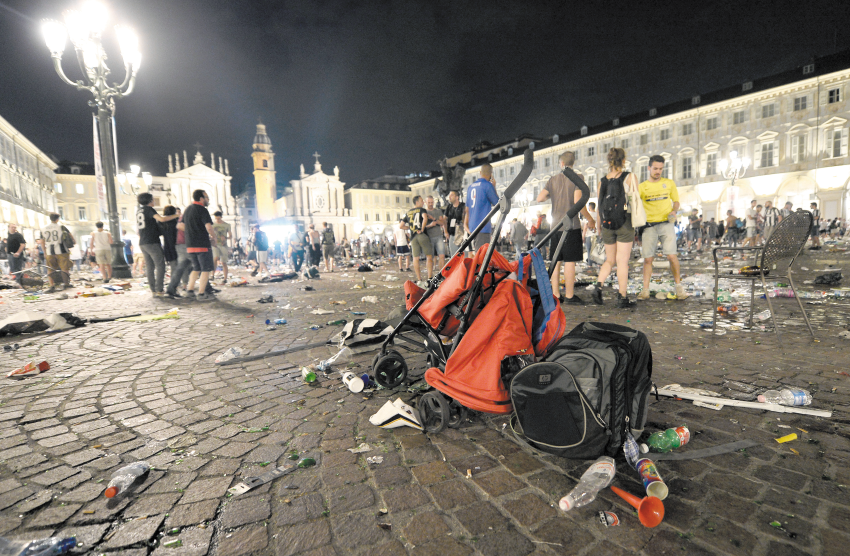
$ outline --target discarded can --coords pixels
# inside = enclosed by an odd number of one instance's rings
[[[302,379],[308,383],[312,383],[317,380],[317,376],[315,370],[312,366],[306,366],[301,368]]]
[[[600,522],[606,527],[620,526],[620,522],[618,516],[612,512],[606,511],[599,511],[597,515]]]
[[[653,496],[663,501],[667,496],[669,491],[668,488],[661,478],[656,466],[653,461],[647,458],[638,460],[636,469],[641,477],[643,482],[644,487],[648,496]]]

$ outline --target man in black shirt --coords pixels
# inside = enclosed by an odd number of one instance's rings
[[[424,202],[422,197],[417,195],[413,200],[415,207],[407,212],[404,220],[411,229],[411,244],[413,259],[414,272],[420,287],[424,287],[424,282],[421,277],[420,262],[420,257],[423,253],[426,257],[427,273],[427,277],[430,278],[433,272],[433,248],[430,240],[425,232],[429,219],[427,211],[423,208]]]
[[[467,211],[465,203],[461,202],[459,193],[455,191],[450,191],[448,195],[449,204],[446,209],[445,214],[447,221],[447,230],[450,252],[453,256],[464,239],[464,225]]]
[[[186,208],[183,217],[183,224],[188,256],[192,263],[193,270],[190,275],[187,290],[187,297],[193,297],[195,283],[200,277],[199,286],[199,293],[194,296],[196,300],[201,301],[213,300],[216,296],[206,290],[210,275],[214,269],[214,262],[211,250],[212,245],[210,239],[214,232],[212,219],[206,207],[209,206],[209,197],[203,189],[193,190],[193,203]]]
[[[22,234],[18,233],[15,224],[9,224],[9,234],[7,240],[7,249],[10,273],[12,274],[17,282],[21,282],[22,271],[25,260],[24,254],[26,246],[26,241]]]
[[[177,219],[177,214],[163,217],[153,208],[154,201],[151,193],[146,192],[138,195],[137,200],[139,205],[136,216],[139,239],[139,245],[144,257],[148,284],[154,297],[164,297],[163,285],[165,269],[165,258],[160,239],[161,231],[158,222],[166,222]]]

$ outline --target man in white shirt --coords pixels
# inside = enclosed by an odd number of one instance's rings
[[[595,264],[590,257],[593,239],[596,235],[595,225],[591,226],[591,220],[594,224],[597,218],[596,203],[588,201],[587,206],[588,213],[591,215],[592,219],[583,218],[582,223],[584,234],[585,248],[587,255],[587,265],[589,269]]]
[[[45,255],[45,263],[49,268],[48,279],[50,287],[45,293],[52,293],[56,291],[54,276],[60,276],[64,288],[70,287],[70,277],[69,273],[72,267],[69,250],[63,242],[63,233],[67,235],[74,244],[75,240],[68,229],[59,224],[60,215],[54,212],[49,216],[51,223],[41,229],[41,238],[39,242]]]
[[[409,260],[410,248],[407,235],[407,230],[409,228],[406,222],[402,219],[394,230],[394,235],[399,271],[410,271],[410,264]],[[402,267],[402,259],[404,259],[404,270]]]
[[[751,202],[751,207],[747,209],[745,215],[746,238],[742,246],[754,246],[756,241],[757,233],[757,225],[758,213],[756,209],[757,202],[754,198]]]
[[[101,222],[96,222],[96,231],[92,233],[92,253],[100,270],[103,283],[108,283],[112,277],[111,254],[112,235],[108,232],[104,231],[104,224]]]

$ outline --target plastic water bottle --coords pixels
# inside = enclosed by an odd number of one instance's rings
[[[596,497],[600,490],[609,486],[613,479],[616,471],[615,461],[612,457],[603,456],[598,459],[587,469],[574,489],[559,501],[559,506],[562,511],[568,511],[574,508],[582,507],[592,502]]]
[[[770,310],[765,310],[757,314],[753,315],[753,320],[763,321],[768,319],[772,316]]]
[[[758,402],[792,406],[810,405],[812,401],[812,397],[809,391],[802,389],[784,389],[780,391],[774,390],[768,390],[758,397]]]
[[[664,431],[660,431],[653,433],[647,440],[646,445],[652,452],[666,453],[685,445],[690,441],[690,432],[686,425],[675,428],[670,428]]]
[[[775,288],[770,295],[774,297],[794,298],[794,291],[790,288]]]
[[[113,473],[112,477],[104,494],[108,498],[112,498],[125,491],[140,477],[149,472],[150,466],[146,461],[139,461],[132,464],[125,466]]]
[[[302,379],[307,383],[312,383],[317,380],[317,376],[315,372],[316,369],[312,366],[306,366],[301,368]]]
[[[37,540],[27,541],[10,540],[0,537],[0,556],[46,556],[63,554],[76,547],[76,538],[51,537]]]
[[[287,323],[286,319],[280,318],[276,319],[267,319],[265,322],[266,325],[282,325],[287,324]]]
[[[353,354],[352,350],[349,347],[345,346],[338,352],[328,359],[317,364],[316,368],[321,371],[326,372],[334,365],[337,366],[344,366],[351,361]]]

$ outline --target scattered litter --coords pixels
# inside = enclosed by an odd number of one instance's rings
[[[171,548],[182,547],[182,540],[180,539],[172,539],[174,540],[170,540],[163,543],[162,546],[166,548]]]
[[[0,337],[11,335],[18,335],[26,333],[31,333],[47,331],[58,331],[65,330],[85,325],[85,321],[72,313],[54,313],[48,315],[33,311],[22,311],[0,321]]]
[[[379,523],[376,525],[381,528],[386,530],[390,530],[392,529],[392,525],[388,523]]]
[[[222,363],[238,357],[241,357],[243,352],[240,347],[231,347],[224,352],[216,358],[215,363]]]
[[[105,498],[114,498],[116,495],[124,493],[127,489],[141,477],[146,476],[150,470],[150,465],[144,461],[138,461],[123,467],[114,472],[109,483],[107,488],[104,492]]]
[[[375,456],[371,457],[367,457],[366,459],[367,463],[372,464],[381,464],[383,461],[383,456]]]
[[[287,320],[282,318],[277,318],[279,319],[267,319],[265,322],[266,325],[283,325],[287,324]]]
[[[394,401],[387,401],[378,412],[371,416],[369,420],[373,425],[388,429],[408,426],[420,430],[424,430],[416,413],[411,406],[404,403],[399,397]]]
[[[798,455],[799,457],[800,453],[797,450],[793,448],[789,448],[790,451],[796,455]]]
[[[335,311],[318,308],[312,311],[311,310],[311,314],[321,315],[328,314],[333,314],[334,312]]]
[[[703,401],[709,403],[719,403],[730,406],[767,410],[782,413],[791,413],[809,415],[823,417],[832,417],[832,411],[809,409],[794,406],[792,407],[774,404],[744,401],[714,396],[705,396],[686,392],[679,390],[672,390],[665,387],[655,389],[655,393],[660,396],[685,399],[693,401]]]
[[[146,322],[170,319],[179,319],[178,308],[174,308],[163,314],[155,314],[141,315],[130,317],[124,317],[116,319],[117,321],[132,322]]]
[[[50,369],[50,365],[47,361],[43,361],[38,363],[31,362],[20,368],[10,371],[7,375],[7,377],[12,377],[31,376],[40,374],[40,373]]]
[[[386,508],[382,508],[377,511],[377,516],[379,517],[387,514],[388,513],[388,509]]]
[[[603,526],[608,527],[619,526],[620,522],[618,516],[612,512],[608,511],[599,511],[597,515],[599,520]]]
[[[274,303],[274,299],[272,295],[266,295],[268,296],[264,296],[257,300],[258,303]]]
[[[821,285],[834,286],[839,284],[842,280],[842,272],[829,272],[827,273],[816,277],[813,283],[817,285]]]
[[[843,331],[838,334],[838,338],[844,339],[846,340],[850,340],[850,331]]]
[[[373,449],[366,443],[361,443],[358,447],[354,448],[351,448],[346,451],[348,451],[355,454],[363,453],[371,451]]]
[[[0,555],[7,556],[26,556],[53,555],[64,554],[77,546],[77,542],[75,537],[66,538],[58,537],[52,537],[35,540],[13,540],[0,537]]]
[[[796,433],[791,433],[791,434],[778,438],[775,439],[777,443],[784,443],[796,440],[798,439],[798,437]]]
[[[619,496],[625,500],[637,510],[640,523],[649,529],[657,526],[663,521],[664,515],[664,507],[662,501],[653,496],[648,496],[641,499],[636,496],[616,487],[612,486],[611,489]]]
[[[375,296],[364,296],[361,298],[361,302],[374,304],[378,303],[378,298]]]
[[[316,464],[314,458],[303,458],[297,464],[293,463],[284,465],[276,468],[258,477],[247,477],[240,483],[228,489],[228,492],[234,496],[242,494],[269,482],[277,478],[291,473],[297,469],[303,467],[308,467]],[[301,464],[309,459],[309,465],[303,465]]]

